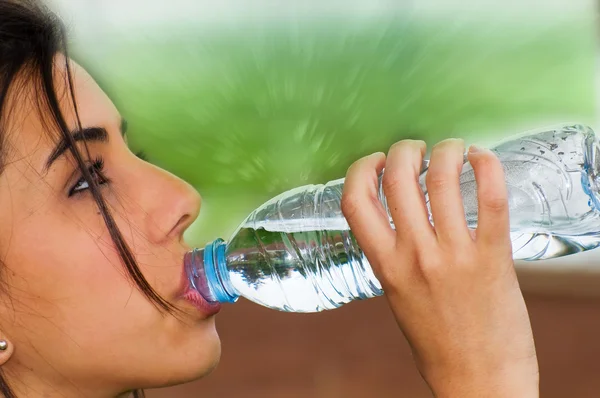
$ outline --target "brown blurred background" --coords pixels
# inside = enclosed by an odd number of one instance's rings
[[[204,380],[173,388],[148,392],[149,398],[186,398],[197,397],[266,398],[405,397],[416,398],[432,396],[413,364],[409,347],[397,326],[383,298],[377,298],[362,302],[351,303],[339,309],[316,314],[293,314],[276,312],[245,301],[226,306],[216,319],[223,346],[221,365]],[[529,292],[526,297],[534,331],[540,364],[541,380],[541,396],[545,398],[590,398],[600,396],[600,365],[596,362],[600,355],[600,299],[594,293],[600,285],[599,276],[582,272],[565,274],[522,270],[520,274],[522,287]]]

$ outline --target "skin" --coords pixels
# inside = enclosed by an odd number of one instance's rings
[[[385,290],[387,299],[400,327],[411,345],[418,368],[436,397],[537,397],[539,380],[537,359],[528,314],[517,280],[513,263],[509,230],[507,193],[501,164],[491,151],[471,146],[468,158],[474,169],[478,187],[478,227],[475,232],[467,229],[459,186],[459,175],[463,164],[464,143],[460,140],[446,140],[436,145],[432,150],[426,181],[435,228],[429,223],[424,198],[417,182],[425,149],[424,142],[406,140],[393,145],[387,155],[377,153],[356,162],[348,171],[342,203],[344,214]],[[396,230],[392,230],[384,210],[377,198],[377,176],[385,166],[383,186]]]
[[[110,141],[89,143],[92,159],[102,156],[110,183],[102,184],[103,193],[146,278],[161,295],[185,312],[181,317],[161,313],[125,276],[121,262],[90,193],[84,190],[72,197],[67,194],[80,177],[72,159],[64,155],[46,172],[43,165],[56,143],[44,131],[27,85],[10,97],[12,111],[4,141],[6,167],[0,177],[0,255],[3,262],[3,289],[0,293],[0,337],[9,340],[9,349],[0,353],[0,364],[20,397],[115,397],[135,388],[161,387],[190,381],[206,375],[217,363],[221,352],[213,318],[201,312],[180,297],[183,254],[188,250],[182,234],[200,212],[200,197],[190,186],[166,172],[143,161],[130,152],[120,130],[121,117],[109,99],[82,68],[73,63],[75,93],[83,127],[105,127]],[[538,397],[538,370],[535,349],[526,307],[517,282],[511,255],[506,188],[498,159],[488,150],[471,151],[469,157],[478,182],[479,228],[471,232],[465,224],[458,182],[464,145],[460,140],[444,141],[433,148],[427,181],[435,227],[429,224],[423,197],[416,182],[425,149],[424,142],[406,140],[393,145],[387,156],[379,152],[356,162],[348,171],[342,202],[344,214],[384,288],[394,316],[413,349],[418,368],[436,397]],[[397,230],[392,230],[377,196],[377,176],[385,166],[384,188]],[[72,129],[76,126],[74,114],[65,95],[60,105]],[[58,92],[65,92],[63,71],[59,65],[55,74]]]
[[[199,213],[201,200],[196,191],[178,178],[136,157],[129,149],[120,131],[121,117],[113,104],[88,74],[79,65],[73,64],[75,94],[83,127],[105,127],[110,141],[89,143],[92,159],[101,156],[104,160],[104,173],[112,182],[100,186],[119,227],[136,256],[142,272],[158,293],[183,311],[182,316],[164,315],[127,279],[121,261],[90,193],[86,189],[69,198],[68,192],[81,176],[70,154],[59,158],[46,173],[43,168],[56,141],[43,131],[39,114],[31,101],[34,92],[26,85],[19,96],[9,95],[12,111],[5,140],[6,166],[0,178],[0,253],[3,263],[3,291],[0,296],[0,335],[9,341],[10,349],[0,355],[3,370],[20,397],[113,397],[133,388],[166,386],[196,379],[208,373],[219,361],[220,345],[213,317],[207,316],[180,297],[182,278],[182,257],[188,249],[183,240],[183,233]],[[76,127],[75,117],[67,96],[62,95],[61,107],[71,129]],[[58,65],[55,78],[58,93],[65,93],[64,70]]]

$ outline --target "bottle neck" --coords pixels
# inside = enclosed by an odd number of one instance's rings
[[[185,264],[186,270],[191,286],[201,294],[206,300],[210,302],[231,303],[236,301],[239,295],[231,282],[226,260],[226,244],[222,239],[218,239],[213,242],[206,245],[205,249],[195,249],[188,253],[185,258]]]

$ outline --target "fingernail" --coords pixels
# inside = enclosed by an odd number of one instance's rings
[[[442,145],[452,143],[463,144],[464,146],[464,140],[461,138],[446,138],[436,144],[438,145]]]
[[[481,147],[477,145],[471,145],[469,148],[469,153],[472,154],[476,154],[482,152],[483,152],[484,149]]]

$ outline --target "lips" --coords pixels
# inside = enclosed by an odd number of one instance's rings
[[[187,301],[195,307],[199,311],[207,317],[214,315],[219,312],[221,308],[221,304],[217,302],[209,302],[203,298],[201,294],[191,286],[190,282],[188,278],[185,265],[182,270],[181,285],[179,297]]]
[[[217,302],[207,302],[198,291],[190,287],[183,295],[183,298],[189,302],[200,311],[207,316],[211,316],[217,314],[221,308],[221,304]]]

